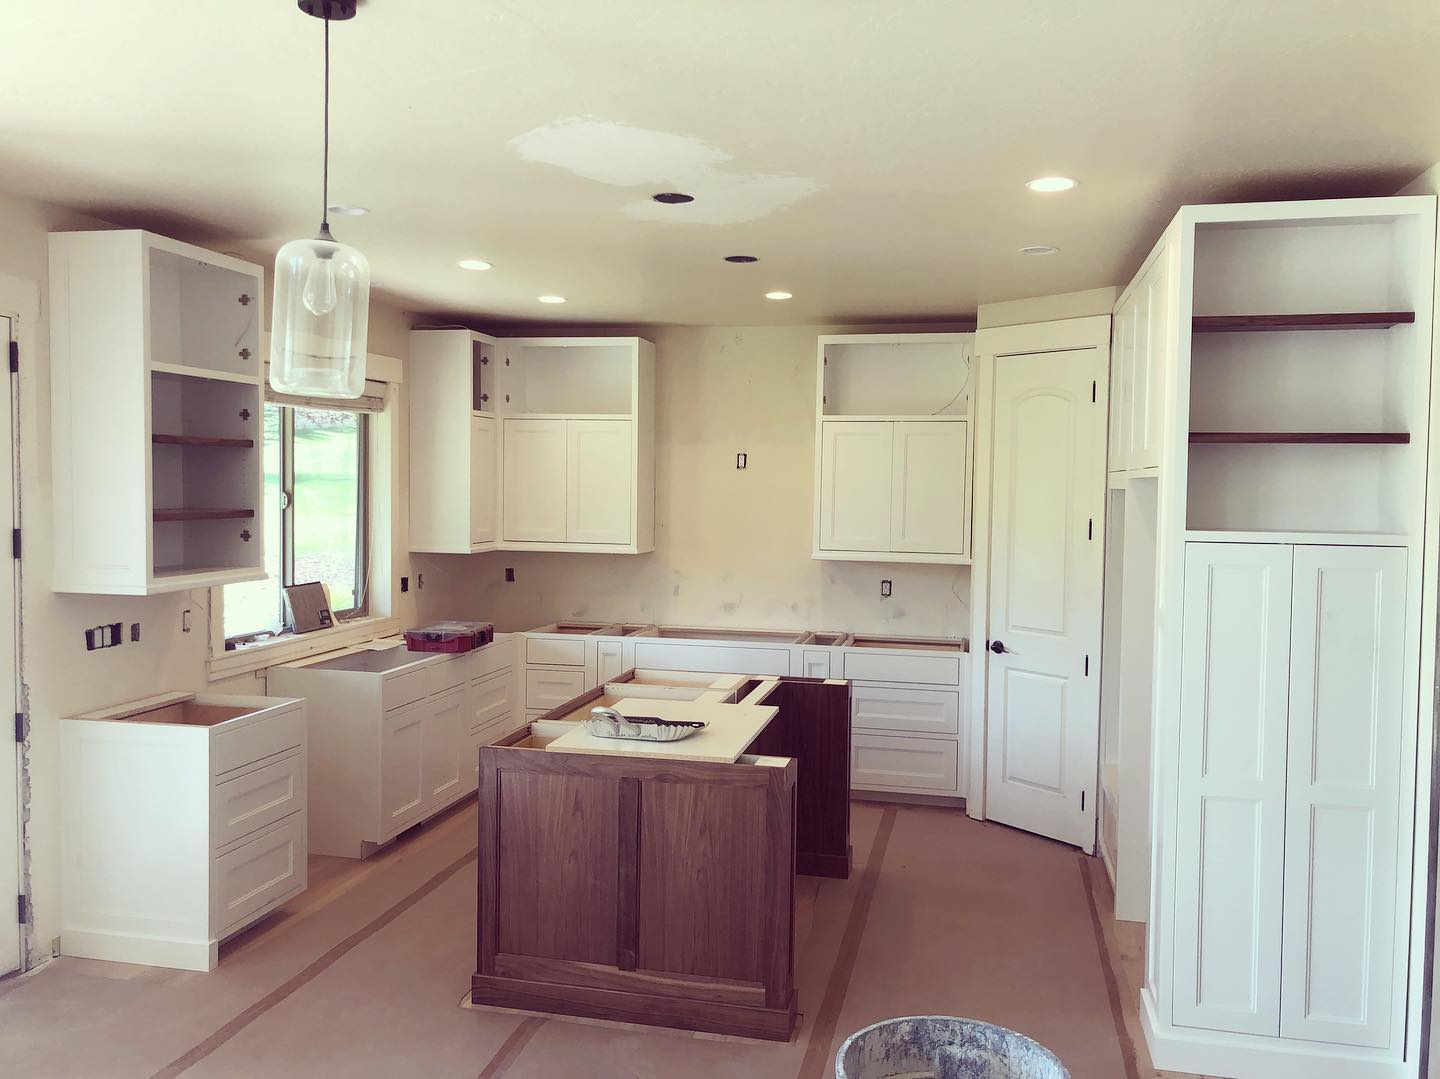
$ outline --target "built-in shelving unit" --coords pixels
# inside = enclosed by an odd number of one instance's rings
[[[827,336],[819,338],[817,372],[817,438],[813,557],[817,559],[890,562],[967,563],[970,559],[972,364],[973,333],[923,333]]]
[[[59,591],[138,595],[263,578],[262,463],[262,372],[263,270],[251,264],[141,231],[57,233],[50,236],[52,411],[56,548],[54,586]]]
[[[1192,332],[1199,333],[1350,329],[1386,329],[1415,322],[1415,311],[1381,311],[1377,312],[1356,312],[1226,315],[1192,316]]]
[[[1207,432],[1191,431],[1188,440],[1192,444],[1296,444],[1319,445],[1398,445],[1409,444],[1411,435],[1407,432]]]

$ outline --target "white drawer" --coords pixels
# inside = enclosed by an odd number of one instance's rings
[[[273,762],[213,784],[211,790],[211,827],[212,849],[219,850],[250,834],[283,818],[306,809],[306,757],[304,752],[293,752]]]
[[[692,644],[636,639],[634,667],[646,669],[785,676],[790,674],[790,652],[788,648],[743,647],[731,645],[697,643]]]
[[[508,671],[470,683],[469,729],[476,730],[491,725],[510,712],[511,704],[512,676]]]
[[[261,719],[215,735],[211,745],[211,775],[216,776],[253,764],[304,744],[306,732],[305,708],[302,701],[266,712]]]
[[[463,657],[468,663],[468,677],[472,679],[481,678],[503,671],[510,671],[514,664],[514,639],[507,636],[481,648],[474,650]]]
[[[803,654],[801,676],[805,677],[826,679],[830,677],[831,663],[831,653],[827,650],[816,650],[804,649]]]
[[[540,638],[526,638],[526,664],[542,664],[580,666],[585,664],[585,642],[583,638],[568,639]]]
[[[931,739],[859,734],[852,734],[851,788],[954,794],[958,789],[958,743],[953,740]]]
[[[306,814],[302,812],[290,815],[215,859],[212,865],[212,935],[219,938],[237,930],[306,886]]]
[[[465,655],[458,655],[437,663],[428,669],[429,679],[428,694],[432,696],[466,683],[470,676],[470,666]]]
[[[585,691],[583,672],[569,671],[537,670],[531,669],[526,674],[526,708],[548,710],[560,706]]]
[[[382,682],[382,711],[386,712],[421,699],[432,692],[431,671],[427,666],[385,678]]]
[[[857,681],[878,681],[946,685],[960,685],[962,660],[968,660],[968,656],[961,654],[951,655],[893,654],[877,651],[847,651],[843,655],[842,667],[844,678]]]
[[[942,735],[955,735],[959,733],[959,691],[949,690],[910,689],[857,684],[852,686],[852,728],[897,731]]]

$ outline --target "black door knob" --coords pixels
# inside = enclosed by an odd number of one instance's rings
[[[1002,654],[1007,651],[1003,642],[999,640],[993,640],[989,646],[991,651],[996,654]]]

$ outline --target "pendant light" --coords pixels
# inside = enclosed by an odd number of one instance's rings
[[[324,160],[322,176],[322,220],[315,238],[291,240],[277,252],[272,313],[270,384],[276,391],[294,396],[356,398],[363,394],[367,346],[370,274],[368,260],[356,249],[335,241],[328,226],[329,63],[329,22],[348,20],[356,14],[356,0],[298,0],[300,10],[324,22]]]

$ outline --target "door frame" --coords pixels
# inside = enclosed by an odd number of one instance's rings
[[[978,329],[975,344],[976,363],[974,400],[984,404],[974,410],[974,444],[972,565],[969,705],[968,744],[964,747],[967,791],[966,814],[977,820],[987,820],[988,685],[985,643],[989,638],[990,568],[992,512],[995,367],[1008,356],[1098,348],[1101,353],[1103,377],[1097,379],[1096,404],[1105,420],[1098,429],[1097,459],[1100,465],[1097,481],[1103,493],[1097,510],[1099,533],[1095,538],[1103,551],[1106,535],[1104,490],[1107,474],[1111,316],[1106,314],[1028,324]],[[1098,680],[1101,662],[1099,618],[1092,667]]]

